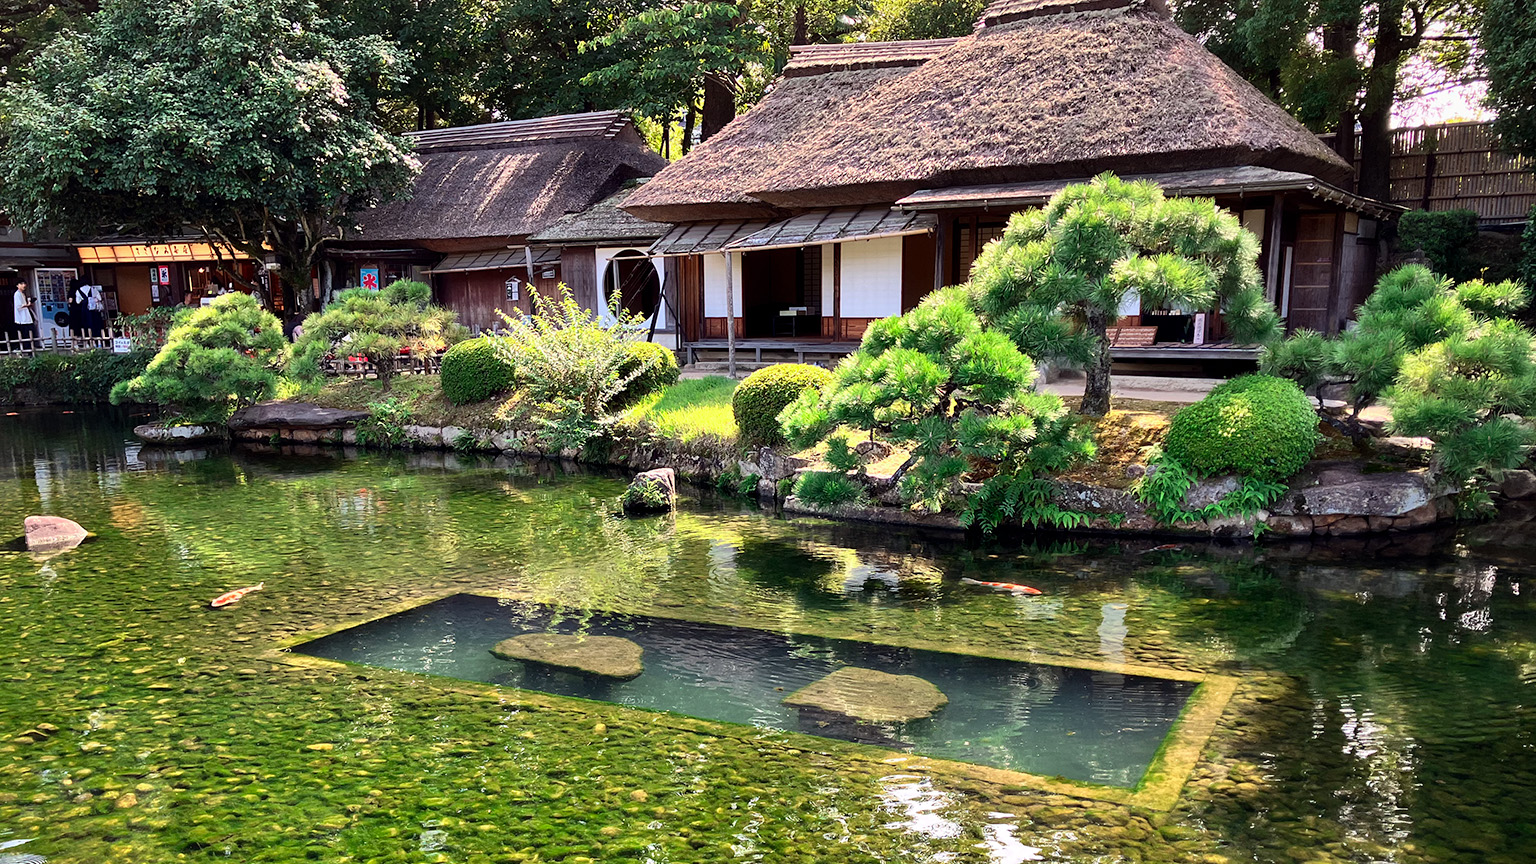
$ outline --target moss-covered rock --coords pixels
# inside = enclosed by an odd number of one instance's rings
[[[618,637],[574,635],[545,633],[523,635],[504,640],[490,650],[493,655],[506,660],[516,660],[604,677],[625,680],[635,678],[643,672],[643,648],[630,640]]]
[[[844,667],[792,694],[784,700],[784,704],[802,708],[816,709],[866,722],[908,722],[929,717],[948,703],[947,697],[932,683],[913,675],[898,675],[857,667]]]

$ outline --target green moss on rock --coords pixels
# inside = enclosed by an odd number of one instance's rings
[[[783,703],[796,707],[817,709],[867,722],[907,722],[931,716],[948,703],[947,697],[932,683],[913,675],[898,675],[857,667],[844,667],[790,695]]]
[[[493,655],[506,660],[515,660],[616,679],[626,680],[638,677],[643,671],[643,648],[630,640],[618,637],[572,635],[543,633],[523,635],[504,640],[490,650]]]

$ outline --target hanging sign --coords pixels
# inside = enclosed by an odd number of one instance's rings
[[[160,284],[169,285],[171,281],[169,267],[165,265],[161,265],[158,267],[159,279]]]
[[[113,345],[112,349],[114,354],[129,354],[132,350],[132,340],[128,337],[115,337],[113,340]]]
[[[362,268],[360,271],[360,283],[361,287],[371,290],[379,290],[379,284],[380,272],[378,268]]]

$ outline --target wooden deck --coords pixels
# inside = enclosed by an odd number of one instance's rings
[[[1164,342],[1143,346],[1114,346],[1110,348],[1111,358],[1118,360],[1134,360],[1138,359],[1159,360],[1257,360],[1259,353],[1258,346],[1226,342],[1216,342],[1203,344],[1169,343]]]
[[[837,356],[851,354],[859,348],[860,342],[817,340],[742,339],[737,341],[735,346],[738,357],[750,353],[752,358],[750,362],[763,363],[763,351],[794,354],[797,362],[804,363],[806,354]],[[685,363],[690,364],[697,362],[699,350],[726,351],[730,349],[727,340],[711,339],[684,343]]]

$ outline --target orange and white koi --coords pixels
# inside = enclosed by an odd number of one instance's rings
[[[264,589],[264,581],[255,585],[227,592],[212,600],[209,604],[211,608],[220,608],[237,602],[249,594]]]
[[[1043,594],[1040,590],[1030,586],[1020,584],[977,580],[963,577],[960,581],[964,584],[976,585],[1001,590],[1005,590],[1015,594],[1036,595]]]
[[[1179,551],[1184,548],[1182,544],[1162,544],[1142,551],[1141,555],[1155,552],[1164,552]]]

